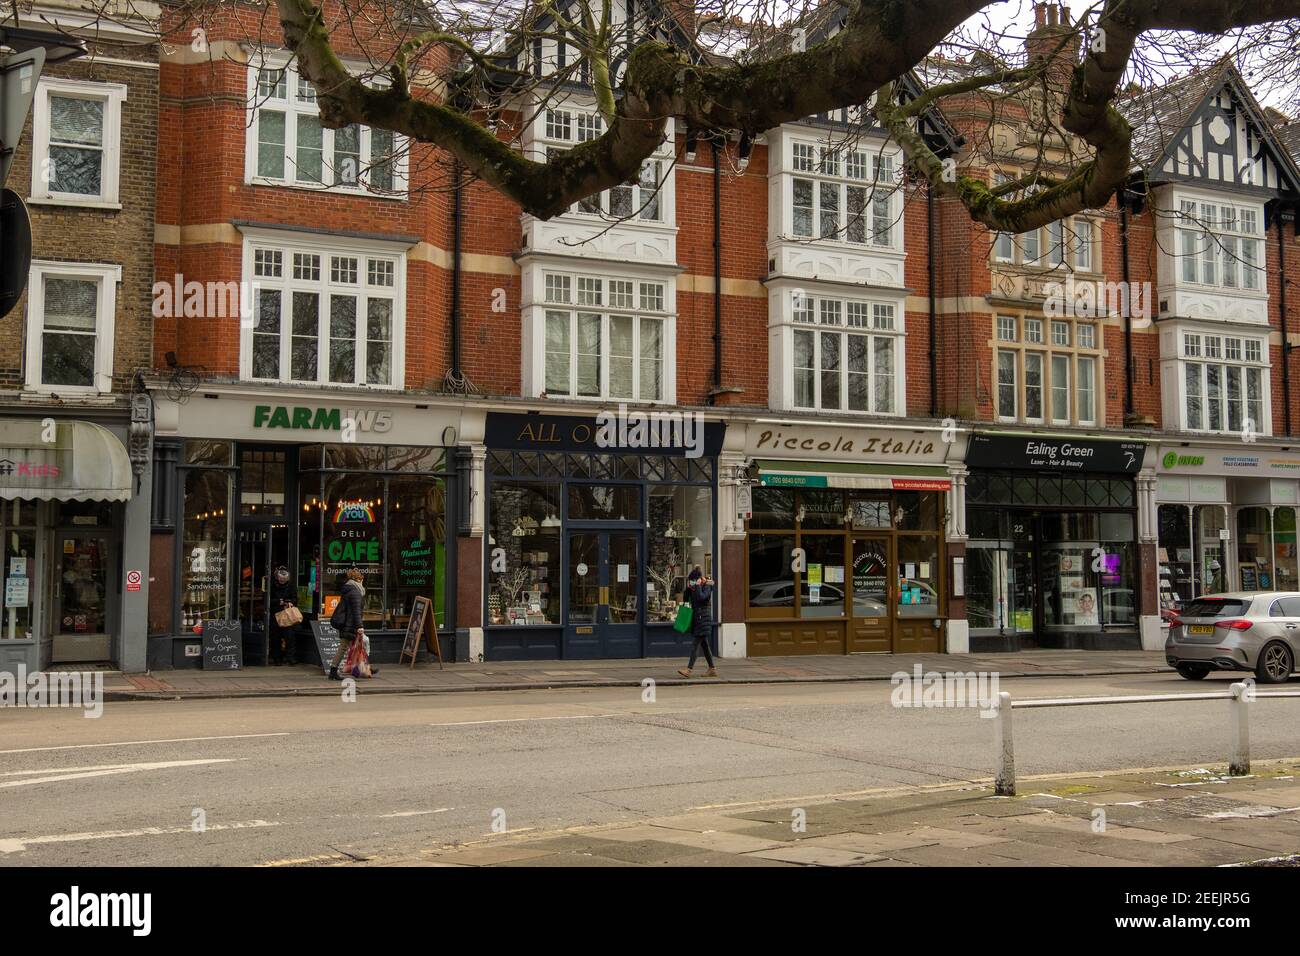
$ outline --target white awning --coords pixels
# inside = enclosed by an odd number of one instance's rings
[[[109,430],[95,423],[80,421],[57,421],[32,418],[28,419],[0,419],[0,500],[27,499],[71,501],[83,500],[126,501],[132,494],[132,471],[126,448]]]

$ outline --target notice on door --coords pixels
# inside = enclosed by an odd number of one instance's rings
[[[626,583],[629,581],[630,567],[628,564],[617,564],[617,583]]]
[[[29,603],[29,579],[25,576],[8,576],[5,583],[5,607],[10,608],[26,608]]]

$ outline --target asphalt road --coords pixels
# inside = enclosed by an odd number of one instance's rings
[[[661,687],[652,703],[636,688],[620,688],[365,697],[349,704],[333,698],[109,703],[98,720],[67,710],[0,710],[0,865],[244,865],[400,856],[437,843],[478,840],[502,825],[510,831],[594,824],[758,800],[810,798],[882,787],[946,783],[990,777],[994,758],[994,724],[971,709],[900,709],[890,706],[891,685],[879,681],[856,684]],[[1229,728],[1227,701],[1024,710],[1015,712],[1017,768],[1020,774],[1226,763]],[[1197,692],[1228,687],[1227,675],[1192,684],[1164,674],[1104,678],[1016,679],[1001,682],[1016,698]],[[1253,756],[1259,758],[1300,756],[1300,698],[1258,702],[1252,709]]]

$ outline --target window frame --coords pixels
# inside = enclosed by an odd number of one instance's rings
[[[868,251],[900,252],[904,244],[900,204],[901,186],[898,180],[901,165],[899,152],[866,145],[846,152],[820,141],[790,138],[786,162],[790,183],[783,211],[785,238],[798,241],[832,243],[840,247]],[[861,214],[862,241],[848,239],[851,216],[849,209],[849,191],[852,187],[863,190]],[[810,207],[795,205],[795,181],[809,182],[812,190]],[[805,234],[795,230],[795,210],[811,208],[811,231]],[[833,212],[836,228],[824,236],[824,216]],[[863,176],[850,176],[849,169],[863,167]],[[823,196],[833,191],[833,203],[823,203]],[[877,242],[877,236],[884,234],[885,242]],[[886,202],[884,210],[879,210],[882,199]]]
[[[122,106],[127,97],[128,86],[118,83],[105,83],[45,76],[39,79],[33,105],[31,183],[30,200],[35,203],[114,209],[121,209],[120,186],[122,159],[121,127],[122,121]],[[51,126],[51,98],[55,96],[102,101],[104,105],[101,149],[102,161],[99,195],[51,191],[44,172],[49,157]]]
[[[1179,423],[1182,430],[1203,434],[1230,435],[1243,433],[1253,404],[1257,405],[1260,416],[1252,421],[1254,434],[1268,435],[1272,434],[1270,364],[1267,340],[1263,336],[1227,331],[1208,332],[1199,330],[1180,330],[1177,339],[1177,385],[1180,408]],[[1229,427],[1233,411],[1228,382],[1230,369],[1237,371],[1239,395],[1235,401],[1240,418],[1240,428]],[[1248,397],[1251,372],[1258,376],[1259,398],[1253,401]],[[1210,427],[1212,401],[1216,403],[1219,427]],[[1193,397],[1200,403],[1194,426],[1191,402]],[[1195,375],[1196,392],[1195,397],[1189,387]],[[1258,350],[1258,358],[1251,359],[1252,345]],[[1215,370],[1215,383],[1211,384],[1210,368]]]
[[[805,290],[789,290],[783,294],[783,312],[787,317],[789,353],[785,366],[791,370],[790,387],[786,404],[789,410],[805,412],[835,412],[853,415],[902,418],[905,414],[905,311],[902,303],[881,299],[844,298],[839,296],[810,294]],[[876,367],[878,341],[889,341],[891,364],[889,388],[891,410],[883,411],[877,407],[876,394],[879,376]],[[866,371],[851,371],[848,360],[850,335],[866,339]],[[849,408],[850,385],[853,375],[866,375],[868,405],[866,409]],[[811,369],[795,365],[795,337],[802,334],[813,336],[812,363]],[[839,369],[823,369],[823,336],[839,336]],[[832,406],[823,403],[824,375],[837,373],[839,404]],[[812,379],[812,405],[799,404],[799,373],[810,372]],[[890,326],[878,325],[881,308],[891,312]],[[852,307],[859,307],[860,324],[848,324]],[[833,304],[837,308],[825,309],[825,303]],[[795,317],[811,315],[811,321]]]
[[[1099,427],[1104,411],[1097,406],[1103,383],[1098,380],[1104,369],[1104,353],[1098,342],[1105,340],[1098,330],[1099,320],[1094,318],[1056,317],[1046,320],[1039,316],[1015,313],[997,313],[994,317],[992,339],[992,401],[994,418],[1000,422],[1058,426]],[[1040,415],[1033,417],[1026,415],[1027,401],[1029,355],[1037,356],[1039,378],[1038,385]],[[1068,405],[1066,419],[1054,416],[1054,397],[1059,389],[1053,370],[1056,359],[1067,358],[1065,393]],[[1014,390],[1015,415],[1002,414],[1002,391],[1008,387]],[[1013,355],[1011,382],[1002,382],[1001,354]],[[1069,323],[1068,345],[1056,341],[1056,323]],[[1092,326],[1092,347],[1080,345],[1079,326]],[[1087,419],[1080,414],[1080,395],[1088,394],[1092,413]],[[1038,339],[1029,342],[1026,329],[1029,322],[1040,322]],[[1090,375],[1081,374],[1081,366],[1089,362],[1092,366]],[[1085,380],[1091,383],[1091,388],[1079,387]],[[1005,337],[1005,331],[1013,331],[1014,337]]]
[[[1065,270],[1090,275],[1101,275],[1097,260],[1100,243],[1098,232],[1100,221],[1084,216],[1062,218],[1030,232],[1018,234],[998,232],[993,234],[989,259],[994,263],[1057,271]],[[1031,259],[1025,252],[1025,240],[1026,236],[1032,236],[1037,249],[1037,255]],[[1053,232],[1060,232],[1059,245],[1053,245]],[[1059,261],[1055,261],[1054,248],[1059,248]]]
[[[404,388],[406,321],[406,244],[348,239],[331,236],[248,229],[243,235],[242,280],[251,291],[247,299],[253,303],[253,315],[240,323],[240,379],[245,382],[310,387],[356,388],[387,392]],[[254,335],[258,320],[257,293],[265,287],[282,293],[280,313],[280,375],[273,379],[253,376]],[[353,382],[331,382],[329,376],[329,350],[332,340],[330,298],[334,295],[354,295],[357,299]],[[294,292],[314,293],[318,296],[316,376],[313,380],[292,378],[292,300]],[[365,383],[368,312],[370,298],[392,300],[389,347],[390,381],[386,384]],[[281,253],[282,265],[280,277],[256,276],[253,261],[258,250],[272,250]],[[337,256],[357,258],[357,282],[351,285],[332,281],[332,258]],[[320,256],[320,276],[316,279],[296,279],[293,275],[295,253]],[[370,284],[368,259],[392,263],[393,282],[391,286]]]
[[[117,288],[122,278],[121,264],[68,262],[33,260],[29,276],[25,324],[26,338],[24,380],[27,391],[45,394],[51,393],[91,395],[110,393],[112,389]],[[47,275],[95,281],[98,285],[96,306],[94,380],[91,386],[63,385],[45,385],[41,380],[45,307],[44,280]]]
[[[1170,255],[1174,258],[1173,274],[1178,284],[1228,294],[1267,295],[1267,249],[1263,205],[1243,203],[1239,200],[1221,199],[1194,193],[1183,193],[1174,197],[1177,207],[1172,213],[1173,237]],[[1255,229],[1247,233],[1239,226],[1248,219]],[[1250,242],[1255,256],[1251,261],[1243,251]],[[1223,218],[1226,210],[1232,225],[1225,227]]]
[[[315,91],[310,101],[299,98],[300,75],[295,61],[284,53],[252,55],[248,60],[246,85],[245,158],[244,182],[249,185],[268,186],[399,201],[406,201],[409,193],[409,141],[401,134],[392,131],[393,143],[391,157],[392,189],[378,189],[370,186],[368,172],[373,164],[373,128],[359,123],[357,184],[321,183],[297,180],[295,173],[297,158],[297,117],[302,116],[319,116]],[[262,174],[258,167],[261,125],[261,115],[264,110],[279,111],[285,115],[283,176],[277,177]],[[259,86],[260,75],[264,72],[282,72],[285,88],[284,98],[270,98],[261,93]],[[335,154],[335,137],[338,131],[322,127],[321,151],[322,175],[333,168],[327,160]],[[367,77],[367,83],[382,87],[387,84],[382,76]]]
[[[534,304],[539,320],[534,351],[538,369],[538,390],[551,398],[580,401],[603,400],[661,404],[674,401],[675,380],[672,374],[675,361],[675,317],[669,279],[627,274],[610,275],[592,272],[563,272],[542,268],[539,282],[540,298]],[[598,315],[600,320],[599,365],[600,387],[597,395],[579,395],[576,389],[578,377],[578,315]],[[616,395],[611,392],[611,329],[614,319],[625,318],[632,320],[632,395]],[[547,380],[548,355],[547,334],[551,314],[566,314],[568,318],[568,386],[566,391],[552,391]],[[647,360],[659,363],[659,394],[654,398],[641,397],[642,366]],[[645,321],[659,322],[659,353],[657,361],[643,355],[642,332]],[[631,283],[632,306],[613,305],[612,283]],[[644,307],[643,286],[658,287],[657,307]],[[567,301],[549,300],[545,291],[552,288],[570,290]],[[580,292],[599,294],[598,301],[580,301]]]

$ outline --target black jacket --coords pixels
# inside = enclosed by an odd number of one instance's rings
[[[364,602],[364,592],[358,583],[349,580],[343,587],[339,608],[335,613],[337,617],[332,616],[332,620],[341,620],[341,624],[336,627],[341,637],[350,640],[354,637],[356,631],[362,627],[362,617]]]
[[[714,586],[707,584],[701,578],[688,583],[685,594],[686,598],[692,609],[692,634],[707,636],[711,631],[711,620],[710,605]]]
[[[296,604],[298,599],[296,586],[291,576],[282,586],[273,576],[271,580],[271,593],[270,593],[272,613],[278,613],[287,604]]]

